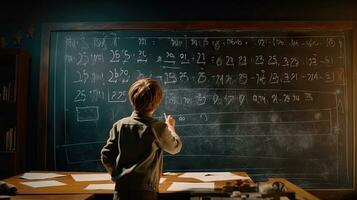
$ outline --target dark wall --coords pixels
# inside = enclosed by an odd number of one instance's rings
[[[241,0],[229,1],[172,1],[132,1],[128,2],[116,0],[77,1],[42,1],[19,3],[2,3],[0,10],[0,46],[5,47],[19,47],[27,49],[32,55],[32,63],[30,76],[30,93],[29,104],[30,120],[28,161],[30,169],[36,169],[37,165],[30,161],[36,158],[36,154],[33,150],[36,145],[36,138],[34,138],[37,124],[38,95],[40,63],[41,37],[41,30],[43,23],[66,22],[117,21],[125,22],[136,21],[178,21],[201,20],[222,20],[247,21],[256,20],[261,21],[272,20],[325,21],[348,20],[357,20],[357,2],[351,1],[320,1],[312,0],[308,1],[288,0],[255,0],[245,1]]]
[[[357,19],[356,8],[357,3],[352,0],[342,0],[338,1],[326,0],[266,0],[252,0],[248,1],[244,0],[200,1],[196,0],[168,1],[140,1],[134,0],[130,1],[114,0],[88,0],[72,1],[66,0],[62,1],[46,0],[32,2],[30,1],[22,3],[2,3],[0,15],[0,24],[18,24],[52,22],[94,21],[121,21],[184,20],[348,20]]]

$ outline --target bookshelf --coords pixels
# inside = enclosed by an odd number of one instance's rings
[[[15,175],[24,172],[26,169],[26,138],[28,130],[28,87],[30,54],[21,49],[8,49],[0,49],[0,164],[0,179]]]

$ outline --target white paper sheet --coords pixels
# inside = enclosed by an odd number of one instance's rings
[[[77,182],[92,181],[100,181],[111,180],[111,176],[109,174],[105,173],[99,173],[95,174],[71,174],[72,178]]]
[[[87,190],[114,190],[115,186],[114,182],[113,184],[90,184],[84,189]]]
[[[163,175],[168,176],[168,175],[172,175],[173,176],[178,175],[178,173],[170,172],[167,172],[163,173]]]
[[[169,187],[167,190],[168,191],[207,191],[214,190],[214,183],[199,183],[181,182],[173,182]]]
[[[49,180],[51,181],[36,181],[26,182],[22,182],[20,183],[34,188],[47,187],[62,186],[67,184],[54,180]]]
[[[165,178],[160,178],[159,184],[160,183],[161,184],[162,183],[167,179]]]
[[[240,180],[251,179],[248,177],[241,176],[228,172],[188,172],[179,176],[179,177],[186,178],[194,178],[204,182],[218,181],[235,180]]]
[[[41,179],[46,179],[60,177],[65,176],[67,175],[64,175],[56,173],[47,173],[43,172],[45,173],[39,172],[28,172],[26,173],[25,173],[21,176],[20,177],[24,179],[32,180]]]
[[[114,190],[115,186],[115,184],[90,184],[84,189],[87,190]],[[167,179],[165,178],[160,178],[160,184],[164,182]]]

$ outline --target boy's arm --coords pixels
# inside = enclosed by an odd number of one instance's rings
[[[159,122],[153,125],[154,131],[157,137],[158,143],[161,148],[165,151],[171,154],[174,154],[179,153],[182,147],[182,143],[180,138],[177,134],[175,130],[175,123],[174,119],[170,116],[165,115],[165,119],[166,123]]]
[[[112,126],[114,127],[110,130],[109,137],[105,146],[102,148],[101,153],[101,160],[103,164],[103,165],[107,171],[109,173],[113,176],[115,176],[116,166],[116,159],[119,153],[118,142],[118,131],[114,131],[116,130],[116,126]]]

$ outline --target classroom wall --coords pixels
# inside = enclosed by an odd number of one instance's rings
[[[335,0],[336,1],[322,0],[253,0],[245,1],[241,0],[229,1],[199,1],[195,0],[187,1],[137,1],[133,0],[129,2],[119,0],[73,1],[43,1],[20,3],[1,3],[0,8],[0,47],[7,47],[24,48],[31,53],[32,57],[30,77],[29,116],[30,129],[28,139],[29,143],[27,161],[30,170],[39,169],[40,165],[32,161],[37,160],[36,152],[37,140],[35,137],[37,128],[37,114],[39,95],[39,74],[40,70],[41,30],[43,23],[68,22],[83,22],[118,21],[122,22],[139,21],[179,21],[202,20],[264,21],[287,20],[310,21],[325,21],[348,20],[357,21],[357,1]]]
[[[30,127],[29,133],[28,162],[29,169],[36,169],[40,166],[31,161],[36,160],[36,150],[37,142],[35,136],[37,125],[38,93],[39,82],[41,39],[41,28],[44,23],[69,22],[83,22],[118,21],[122,22],[139,21],[179,21],[204,20],[263,21],[267,20],[272,21],[276,20],[323,21],[350,20],[357,21],[357,2],[351,1],[329,1],[267,0],[255,0],[245,1],[241,0],[229,1],[177,1],[132,1],[128,2],[116,0],[97,0],[95,1],[44,1],[20,3],[2,3],[0,7],[0,37],[4,42],[0,43],[5,47],[25,48],[31,53],[32,57],[30,79],[29,117]]]

